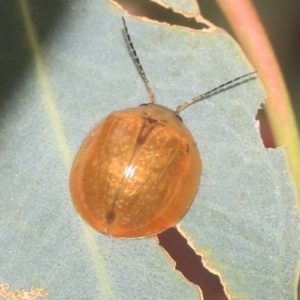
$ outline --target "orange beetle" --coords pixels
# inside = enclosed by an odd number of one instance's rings
[[[131,238],[138,238],[152,236],[176,225],[189,208],[194,198],[199,185],[202,167],[200,155],[193,137],[180,118],[179,112],[191,104],[233,82],[254,72],[241,76],[187,102],[179,107],[174,111],[166,107],[155,104],[155,98],[145,73],[140,63],[130,38],[126,24],[123,17],[124,27],[128,43],[136,61],[149,93],[150,103],[134,108],[113,112],[90,132],[80,148],[74,160],[70,176],[70,191],[75,207],[84,220],[97,231],[114,237]]]

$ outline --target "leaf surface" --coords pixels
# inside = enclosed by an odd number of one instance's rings
[[[104,1],[74,1],[65,3],[55,23],[49,24],[42,16],[48,5],[23,1],[18,11],[20,26],[18,36],[28,44],[19,50],[21,54],[27,49],[32,57],[18,81],[3,100],[0,115],[0,198],[0,220],[1,268],[0,281],[9,283],[12,289],[25,288],[29,290],[32,285],[45,289],[51,299],[199,299],[201,291],[184,279],[154,238],[135,240],[118,240],[98,234],[82,221],[72,205],[68,189],[68,179],[72,160],[82,141],[95,124],[112,111],[135,106],[148,101],[145,86],[131,58],[124,39],[120,10]],[[211,268],[220,275],[231,299],[291,299],[295,288],[295,276],[299,253],[299,216],[283,150],[264,149],[254,117],[264,97],[257,80],[253,79],[225,90],[185,110],[181,115],[196,139],[204,164],[203,174],[199,192],[190,210],[180,223],[180,228]],[[134,44],[157,98],[158,103],[174,109],[180,104],[225,82],[252,70],[241,51],[231,38],[219,30],[208,33],[133,19],[125,16]],[[9,46],[4,55],[10,56]]]

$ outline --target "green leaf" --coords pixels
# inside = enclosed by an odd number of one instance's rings
[[[124,39],[120,10],[104,1],[81,1],[68,2],[62,7],[56,23],[50,24],[41,16],[54,4],[20,1],[18,37],[22,40],[25,28],[27,45],[33,60],[3,102],[0,114],[0,182],[1,212],[0,241],[0,283],[8,282],[13,290],[34,286],[45,289],[49,294],[48,299],[199,299],[201,293],[198,288],[184,279],[154,238],[135,240],[120,240],[100,235],[84,223],[73,207],[68,190],[68,178],[72,160],[82,141],[94,125],[112,111],[135,106],[148,101],[146,89],[130,55]],[[180,223],[180,229],[212,270],[220,275],[227,292],[234,299],[293,299],[296,287],[296,273],[299,263],[299,217],[294,193],[283,149],[265,149],[261,141],[255,116],[264,96],[257,79],[252,79],[218,93],[186,109],[181,115],[196,139],[204,164],[203,175],[198,194],[190,210]],[[180,104],[225,82],[252,70],[238,46],[227,34],[219,30],[209,33],[138,20],[125,16],[132,39],[159,103],[174,109]],[[43,35],[51,24],[51,31],[45,39]],[[10,57],[11,53],[8,46],[4,57]],[[20,53],[27,51],[19,45]]]

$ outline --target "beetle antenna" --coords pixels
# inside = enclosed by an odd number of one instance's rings
[[[228,86],[237,81],[243,79],[241,78],[249,77],[252,75],[257,73],[257,71],[253,71],[253,72],[248,73],[238,77],[223,84],[222,84],[215,88],[196,97],[195,97],[181,105],[178,106],[175,111],[178,114],[187,107],[194,103],[203,99],[211,95]]]
[[[142,77],[145,83],[148,93],[150,101],[150,103],[154,103],[155,101],[155,96],[151,87],[149,81],[143,68],[137,55],[137,53],[132,42],[127,26],[127,25],[125,20],[123,16],[122,18],[126,35],[126,39],[131,51],[133,57],[139,70]]]

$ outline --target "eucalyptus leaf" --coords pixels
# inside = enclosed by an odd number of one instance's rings
[[[25,41],[18,48],[20,55],[28,50],[31,58],[16,81],[10,73],[9,81],[14,83],[1,101],[0,122],[0,214],[0,267],[0,283],[9,283],[12,290],[34,286],[45,289],[49,294],[47,299],[202,299],[200,289],[185,279],[175,268],[174,264],[158,244],[156,238],[133,240],[114,239],[97,233],[84,223],[73,207],[68,190],[68,180],[71,164],[78,148],[90,129],[112,111],[135,106],[148,101],[146,89],[127,48],[122,27],[121,11],[107,1],[75,1],[58,2],[20,1],[21,5],[12,4],[15,18],[19,25],[16,35],[19,41]],[[180,229],[197,252],[202,254],[208,267],[219,274],[228,294],[233,299],[294,299],[296,274],[299,263],[299,217],[293,188],[283,149],[265,149],[261,141],[255,116],[265,96],[255,77],[214,95],[188,108],[181,113],[185,123],[194,135],[200,151],[204,166],[199,192],[189,211],[179,224]],[[174,109],[180,104],[225,82],[253,70],[240,49],[230,37],[220,30],[209,33],[134,19],[125,15],[132,39],[159,103]],[[56,4],[61,8],[55,11],[56,21],[52,23],[43,15]],[[12,55],[8,46],[2,56],[3,62]]]

